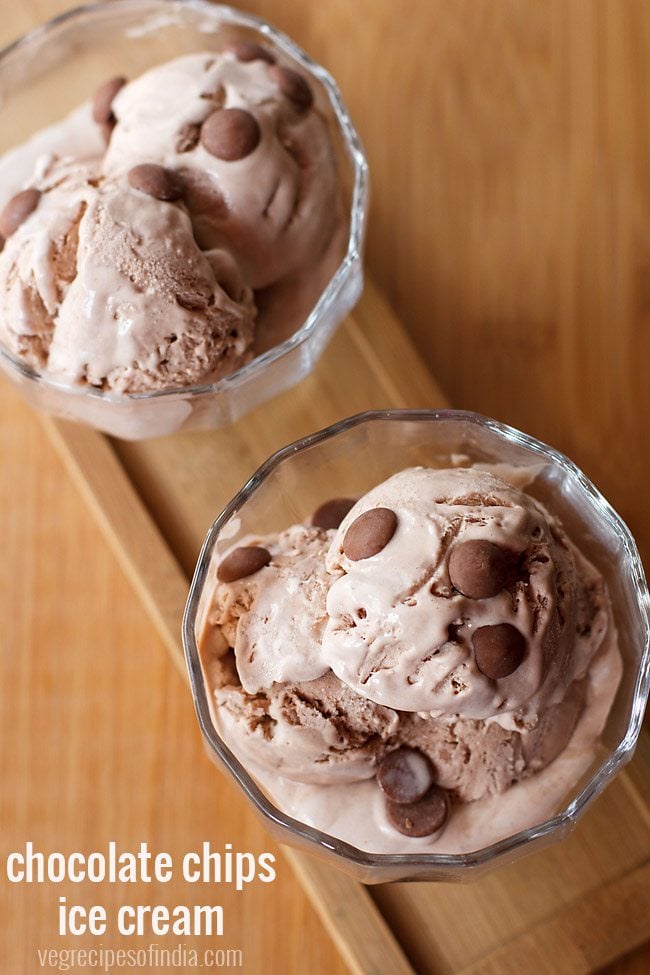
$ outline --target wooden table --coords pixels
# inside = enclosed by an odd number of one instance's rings
[[[284,28],[336,74],[367,145],[374,187],[368,261],[454,405],[486,412],[525,428],[565,450],[593,477],[630,524],[646,557],[650,554],[650,514],[638,501],[650,474],[644,422],[650,420],[648,299],[650,148],[648,131],[650,11],[640,2],[445,0],[412,2],[408,23],[399,22],[393,0],[331,0],[323,5],[261,0],[246,5]],[[3,856],[30,840],[48,850],[102,849],[111,838],[127,848],[143,840],[178,855],[211,833],[218,806],[222,838],[259,852],[275,846],[224,781],[218,798],[196,732],[190,697],[168,661],[159,640],[33,415],[4,383],[0,387],[0,527],[4,544],[1,574],[0,806]],[[347,969],[284,860],[273,887],[223,895],[228,945],[244,949],[246,972],[342,972]],[[0,893],[0,972],[36,971],[34,948],[56,946],[56,892],[50,887],[11,887],[3,877]],[[3,11],[0,40],[4,42],[69,5],[53,0],[31,0]],[[641,974],[650,967],[647,947],[611,971]],[[139,902],[186,900],[186,890],[170,886],[157,898],[141,887]],[[109,907],[125,900],[122,893],[105,889],[101,899]]]

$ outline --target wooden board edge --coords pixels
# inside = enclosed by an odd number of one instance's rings
[[[121,464],[108,439],[92,430],[65,421],[43,419],[46,432],[99,526],[118,562],[136,591],[179,671],[186,677],[184,657],[180,640],[180,626],[188,591],[188,580]]]
[[[383,295],[373,282],[365,279],[362,299],[342,326],[348,333],[375,375],[381,378],[382,388],[389,390],[392,404],[395,408],[405,408],[415,402],[422,408],[438,407],[448,401],[414,344]],[[376,321],[381,321],[382,327],[376,328]],[[408,401],[402,392],[408,389]]]
[[[533,963],[536,975],[572,975],[595,972],[644,944],[649,938],[648,921],[650,914],[650,863],[644,863],[606,885],[595,888],[591,893],[527,930],[474,963],[461,969],[456,975],[509,975],[530,970]],[[616,942],[607,941],[603,934],[602,916],[611,918],[606,931],[616,931]],[[552,958],[548,953],[548,945],[553,945]]]
[[[134,588],[183,677],[187,679],[183,653],[180,643],[180,621],[188,590],[188,581],[107,439],[94,431],[63,421],[44,419],[45,430],[91,511],[116,558]],[[308,855],[285,849],[285,854],[298,880],[337,946],[353,975],[413,975],[413,971],[387,922],[364,887],[334,868],[320,863]]]
[[[371,895],[370,890],[359,883],[350,880],[340,871],[330,867],[311,856],[298,854],[292,850],[285,851],[305,891],[353,975],[413,975],[414,971],[392,931],[390,941],[384,937],[383,931],[389,925]],[[327,905],[327,909],[323,911],[323,904]]]

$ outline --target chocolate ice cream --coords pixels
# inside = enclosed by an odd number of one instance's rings
[[[153,68],[134,81],[116,76],[100,86],[91,103],[0,160],[0,230],[5,244],[0,260],[0,341],[27,364],[65,385],[129,393],[187,387],[213,382],[243,366],[260,350],[286,337],[302,323],[304,310],[314,302],[341,254],[332,250],[343,225],[339,185],[329,129],[306,77],[281,63],[266,46],[237,42],[216,53],[193,53]],[[292,291],[297,296],[293,308],[286,298]]]
[[[65,162],[52,162],[33,186],[39,197],[33,213],[10,236],[0,257],[0,321],[6,345],[32,366],[45,368],[57,381],[131,393],[196,383],[226,374],[246,359],[252,338],[255,313],[251,289],[245,285],[228,251],[201,251],[194,240],[190,219],[183,208],[150,195],[119,179],[100,179],[94,166]]]
[[[112,103],[114,122],[102,168],[107,175],[118,175],[154,160],[182,179],[184,198],[198,244],[203,250],[225,247],[233,254],[247,283],[254,289],[265,288],[305,268],[317,266],[341,218],[336,171],[329,133],[313,103],[313,92],[304,77],[291,69],[277,65],[269,49],[234,44],[220,56],[191,54],[150,70],[118,91]]]
[[[358,696],[335,677],[321,657],[321,643],[327,617],[325,602],[330,579],[325,569],[325,554],[333,533],[312,527],[294,526],[278,535],[259,540],[255,546],[240,546],[220,563],[216,576],[227,581],[218,583],[206,623],[203,646],[210,660],[215,696],[223,722],[232,727],[246,756],[290,778],[308,782],[352,781],[372,776],[384,743],[394,733],[398,720],[394,712]]]
[[[214,707],[214,721],[227,742],[288,814],[374,852],[421,850],[456,852],[478,848],[549,815],[573,782],[586,755],[592,754],[620,678],[620,662],[607,591],[602,577],[573,544],[555,517],[521,488],[486,470],[411,468],[393,476],[353,503],[346,499],[321,507],[309,526],[293,526],[278,535],[246,538],[215,564],[200,636],[201,653]]]

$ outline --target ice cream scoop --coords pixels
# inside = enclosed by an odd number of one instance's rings
[[[165,200],[121,179],[100,179],[94,166],[65,161],[50,163],[35,183],[39,202],[7,240],[0,261],[0,277],[6,284],[0,291],[0,330],[6,344],[35,366],[44,366],[60,381],[129,393],[206,381],[225,375],[245,359],[252,340],[255,313],[252,292],[244,283],[229,253],[217,251],[202,252],[197,246],[187,212],[176,200]]]
[[[363,696],[397,710],[493,720],[507,728],[515,728],[544,706],[561,700],[572,681],[581,678],[607,625],[601,581],[582,561],[557,522],[529,496],[486,471],[465,468],[443,471],[418,468],[401,472],[366,494],[345,516],[327,556],[328,571],[335,577],[328,594],[328,621],[323,641],[323,658],[340,679]]]
[[[267,46],[232,44],[220,54],[190,54],[152,69],[117,91],[110,105],[114,120],[102,172],[114,176],[154,161],[183,177],[185,198],[197,241],[202,249],[226,248],[233,254],[248,284],[255,289],[264,288],[319,262],[341,220],[340,197],[331,139],[308,81],[294,69],[276,63],[276,56]]]
[[[206,618],[202,649],[209,663],[217,703],[226,735],[235,737],[248,758],[295,780],[311,782],[354,781],[373,776],[376,759],[399,723],[396,713],[357,696],[333,675],[319,654],[326,617],[325,600],[329,582],[324,555],[333,533],[313,527],[294,526],[277,536],[249,539],[248,544],[234,548],[220,562],[216,570],[218,582]]]
[[[325,567],[325,554],[332,534],[317,528],[293,526],[278,535],[255,539],[256,544],[239,545],[221,561],[217,569],[218,584],[209,617],[210,623],[219,628],[230,646],[234,648],[239,678],[245,691],[253,694],[280,683],[310,681],[322,676],[329,668],[321,657],[321,643],[327,619],[326,600],[330,579]]]
[[[329,128],[306,78],[278,60],[269,47],[234,41],[221,52],[189,54],[158,66],[132,81],[121,75],[102,82],[90,103],[44,137],[11,154],[11,160],[25,167],[23,185],[7,198],[0,187],[0,233],[5,240],[0,262],[0,339],[14,355],[66,386],[130,394],[211,384],[241,367],[253,357],[258,300],[265,311],[255,350],[266,349],[289,334],[316,299],[339,256],[332,252],[334,238],[343,226],[339,183]],[[9,172],[15,190],[14,167],[0,163],[0,172]],[[67,141],[61,133],[69,124],[74,137]]]

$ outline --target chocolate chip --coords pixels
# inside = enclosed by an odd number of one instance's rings
[[[482,539],[473,539],[454,545],[449,558],[449,573],[451,583],[456,590],[471,599],[483,599],[495,596],[514,581],[516,570],[516,564],[513,554],[490,541]]]
[[[99,125],[114,124],[115,118],[112,109],[112,104],[116,95],[127,82],[126,77],[118,76],[110,79],[100,86],[97,90],[94,96],[92,106],[92,116],[94,121]]]
[[[423,798],[433,784],[434,774],[432,766],[428,758],[419,750],[406,747],[401,747],[386,755],[378,765],[377,774],[377,781],[381,789],[392,802],[402,804],[415,802]]]
[[[0,213],[0,235],[5,239],[12,235],[37,207],[42,193],[35,188],[30,188],[20,192],[11,198]]]
[[[448,815],[448,800],[446,792],[440,787],[433,785],[423,798],[411,803],[399,803],[388,800],[386,806],[388,817],[392,825],[402,834],[412,837],[425,837],[437,832],[444,824]]]
[[[242,109],[233,108],[229,109],[220,109],[212,113],[203,124],[201,131],[201,143],[210,154],[224,161],[235,161],[244,158],[252,153],[258,145],[261,135],[259,124],[252,114]]]
[[[296,71],[283,66],[273,65],[269,70],[269,74],[278,85],[282,93],[294,106],[299,112],[307,112],[313,104],[313,94],[310,86],[304,77]]]
[[[395,512],[390,509],[381,507],[368,510],[357,517],[346,531],[342,546],[344,554],[352,561],[358,561],[374,556],[384,548],[392,538],[397,527],[398,520]]]
[[[507,623],[479,627],[472,636],[472,643],[477,667],[488,678],[498,680],[506,677],[513,673],[521,664],[525,655],[526,645],[525,638],[517,628]]]
[[[338,528],[344,518],[354,505],[357,499],[343,498],[333,498],[320,505],[312,515],[311,522],[313,526],[325,529],[334,529]]]
[[[217,571],[217,579],[222,582],[230,583],[254,574],[269,563],[271,559],[271,554],[266,548],[259,546],[242,546],[232,551],[219,565]]]
[[[251,62],[257,60],[261,60],[271,64],[275,64],[275,56],[266,48],[256,43],[243,41],[237,41],[227,45],[226,50],[234,54],[237,60],[241,62]]]
[[[166,201],[174,201],[179,199],[182,195],[183,190],[180,178],[175,172],[157,164],[145,163],[133,167],[128,174],[128,181],[131,187],[159,200]]]

